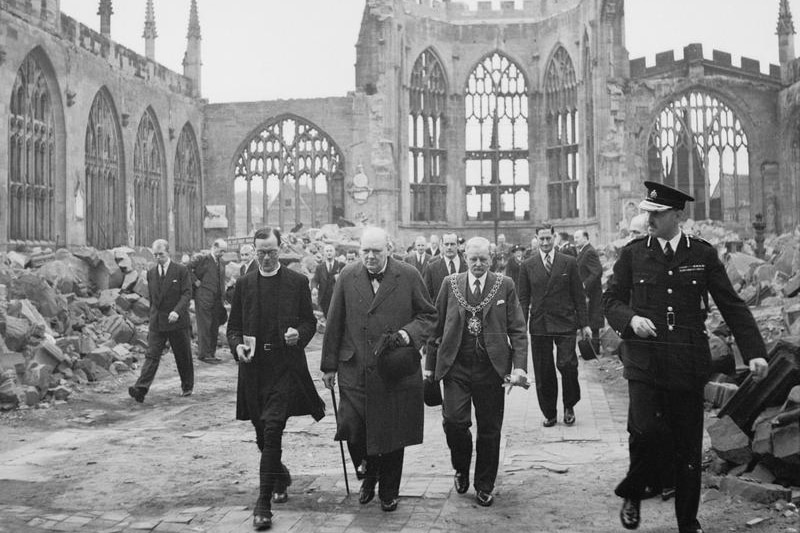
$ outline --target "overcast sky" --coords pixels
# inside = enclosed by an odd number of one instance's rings
[[[212,102],[222,102],[341,96],[354,89],[355,47],[365,0],[198,0],[202,35],[203,95]],[[677,58],[682,57],[682,46],[694,42],[703,43],[706,57],[710,57],[713,48],[734,54],[734,65],[742,55],[762,61],[762,72],[768,71],[767,63],[778,63],[776,28],[779,0],[626,0],[626,39],[631,58],[646,56],[651,65],[656,52],[675,49]],[[154,0],[158,35],[156,43],[156,60],[177,72],[183,72],[181,63],[185,49],[190,0]],[[146,0],[115,0],[111,29],[114,40],[144,55],[143,26]],[[61,10],[94,29],[99,30],[96,0],[61,0]],[[793,15],[800,18],[800,0],[790,0]]]

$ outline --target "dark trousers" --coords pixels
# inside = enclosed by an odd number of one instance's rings
[[[578,360],[575,348],[576,344],[576,335],[573,331],[561,334],[547,335],[531,334],[532,357],[538,403],[543,414],[546,418],[556,418],[557,411],[558,384],[556,374],[557,368],[562,378],[562,400],[565,408],[573,408],[580,399],[580,389],[578,379]],[[553,348],[554,344],[556,348],[555,365],[553,357]]]
[[[377,455],[366,455],[366,443],[347,441],[348,450],[356,469],[362,462],[366,462],[366,472],[364,478],[364,483],[373,485],[378,484],[378,494],[381,501],[388,501],[399,497],[399,488],[401,480],[404,456],[404,448]]]
[[[257,443],[261,452],[260,471],[259,497],[254,511],[270,515],[272,493],[277,488],[285,489],[288,478],[288,471],[282,461],[282,436],[289,414],[289,395],[283,391],[268,392],[264,397],[263,407],[259,419],[252,421],[256,434]]]
[[[198,359],[214,358],[216,352],[218,336],[218,331],[220,326],[215,307],[213,303],[200,301],[196,300],[196,313],[198,348]]]
[[[676,491],[675,510],[680,531],[698,527],[697,516],[700,496],[703,425],[703,396],[701,391],[675,391],[659,389],[643,382],[629,381],[629,405],[628,422],[630,466],[625,479],[617,486],[615,493],[622,498],[641,499],[645,486],[658,477],[663,467],[658,461],[664,449],[663,440],[668,439],[673,443],[675,486]]]
[[[469,473],[472,454],[471,415],[471,402],[474,406],[477,426],[476,453],[474,480],[474,489],[489,492],[493,491],[498,468],[502,425],[504,413],[504,393],[501,379],[493,368],[486,355],[478,356],[474,349],[466,349],[462,347],[452,367],[445,377],[442,409],[444,430],[451,453],[451,462],[455,471]]]
[[[178,372],[181,381],[182,391],[193,390],[194,379],[193,365],[191,351],[190,330],[186,328],[169,331],[160,331],[148,330],[148,351],[139,377],[134,386],[146,394],[155,378],[166,343],[169,342],[175,359]]]

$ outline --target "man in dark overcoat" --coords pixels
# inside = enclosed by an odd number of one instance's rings
[[[152,244],[152,252],[156,260],[156,265],[147,271],[147,276],[150,306],[149,310],[148,351],[140,375],[135,385],[129,388],[129,395],[139,403],[143,401],[156,375],[165,346],[168,341],[174,354],[182,388],[182,396],[188,396],[192,394],[194,379],[190,334],[189,303],[191,296],[191,284],[190,275],[186,267],[170,260],[169,245],[166,240],[158,239]]]
[[[422,276],[432,301],[435,301],[445,277],[451,274],[456,273],[466,272],[467,267],[463,257],[458,252],[457,235],[453,233],[447,233],[442,236],[442,242],[443,254],[436,257],[427,263],[423,269]]]
[[[554,250],[554,231],[551,225],[545,224],[537,228],[538,251],[522,264],[518,289],[523,315],[528,322],[531,339],[531,350],[538,402],[545,419],[542,424],[546,427],[553,427],[557,421],[558,384],[556,374],[556,369],[561,373],[563,390],[564,424],[571,425],[575,423],[574,407],[580,399],[580,389],[578,381],[578,361],[576,351],[576,331],[580,331],[583,339],[591,339],[591,331],[588,325],[586,301],[575,258]],[[553,346],[556,350],[555,365],[553,359]]]
[[[345,265],[335,258],[336,250],[332,244],[326,244],[323,249],[323,259],[317,266],[312,281],[312,286],[317,287],[317,299],[324,316],[326,316],[326,318],[333,292],[334,285],[339,274]]]
[[[419,350],[428,338],[436,320],[436,312],[421,277],[414,267],[389,257],[389,244],[386,232],[378,227],[364,228],[361,239],[361,263],[346,266],[334,288],[322,350],[321,368],[326,386],[332,389],[338,373],[340,395],[337,440],[346,440],[351,457],[356,467],[366,460],[365,473],[359,497],[360,503],[365,504],[373,499],[377,482],[383,511],[394,511],[397,506],[405,446],[422,443],[423,433],[423,382],[420,368],[409,375],[388,382],[377,370],[377,358],[374,352],[375,346],[383,334],[390,332],[399,344],[412,346]]]
[[[424,236],[421,235],[416,238],[413,249],[405,256],[405,262],[415,267],[420,274],[422,273],[426,264],[432,259],[431,255],[427,253],[427,242]]]
[[[225,268],[222,258],[227,249],[227,245],[224,239],[217,239],[213,243],[209,253],[200,255],[190,262],[189,269],[195,279],[195,313],[197,325],[198,349],[198,360],[211,364],[218,364],[223,361],[215,355],[216,351],[219,327],[224,321],[220,319],[226,314],[223,302],[225,295]]]
[[[602,309],[602,278],[603,270],[598,253],[590,243],[588,232],[584,230],[577,230],[574,235],[577,252],[577,260],[579,275],[586,293],[589,325],[592,332],[592,344],[596,353],[599,353],[599,333],[604,324],[604,319]]]
[[[614,492],[624,500],[619,518],[626,529],[636,529],[640,522],[640,504],[646,485],[658,475],[661,444],[666,435],[671,435],[675,466],[675,510],[680,533],[698,533],[703,531],[697,518],[701,489],[704,386],[711,372],[711,359],[705,324],[710,293],[733,335],[756,380],[766,374],[767,367],[765,346],[751,312],[734,290],[715,249],[701,239],[684,234],[680,228],[686,202],[694,200],[691,196],[660,183],[646,181],[647,197],[638,207],[648,212],[648,236],[635,239],[622,248],[603,298],[604,311],[610,325],[623,340],[621,355],[629,388],[628,426],[630,465],[626,476]]]
[[[254,528],[265,529],[271,525],[271,503],[284,503],[287,499],[286,487],[292,482],[288,470],[282,463],[282,433],[289,416],[312,415],[316,421],[324,417],[324,404],[317,393],[309,372],[304,349],[316,332],[316,319],[313,313],[309,285],[306,277],[280,265],[279,258],[281,236],[278,230],[264,228],[255,232],[254,243],[259,269],[238,279],[235,286],[227,332],[228,342],[239,369],[238,377],[236,419],[250,420],[256,431],[256,442],[261,452],[259,497],[254,509]],[[254,350],[249,349],[244,336],[254,337]]]
[[[528,340],[524,321],[513,281],[508,277],[490,272],[489,240],[477,236],[466,243],[466,261],[470,271],[446,277],[437,298],[437,323],[432,337],[440,340],[437,352],[429,350],[425,363],[425,378],[444,382],[442,413],[443,425],[455,472],[454,483],[457,492],[463,495],[468,489],[472,450],[471,419],[471,403],[474,403],[477,426],[476,455],[474,484],[477,504],[489,507],[493,502],[493,492],[499,462],[501,434],[504,411],[504,392],[502,386],[507,375],[513,385],[526,384]]]

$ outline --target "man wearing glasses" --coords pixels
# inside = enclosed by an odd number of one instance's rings
[[[281,266],[279,259],[281,236],[280,231],[270,228],[262,228],[255,233],[254,244],[259,269],[238,279],[234,289],[227,335],[232,353],[239,366],[236,419],[251,421],[256,431],[256,442],[261,452],[259,496],[254,509],[253,525],[258,531],[271,527],[271,503],[284,503],[288,498],[286,490],[291,481],[288,469],[282,462],[282,435],[288,416],[312,415],[316,421],[324,417],[324,404],[318,395],[309,373],[304,349],[316,332],[316,319],[313,313],[309,284],[306,277]]]
[[[390,332],[395,346],[412,346],[418,350],[424,344],[435,322],[436,314],[422,279],[414,266],[390,258],[387,233],[378,227],[364,228],[361,240],[361,263],[345,266],[334,288],[323,345],[321,365],[325,386],[332,389],[338,372],[340,396],[337,440],[346,440],[352,460],[357,467],[363,466],[364,476],[359,497],[360,504],[368,504],[373,498],[378,484],[382,511],[391,512],[397,508],[405,446],[422,443],[423,433],[423,382],[418,358],[415,372],[389,381],[379,370],[375,348],[383,334]]]

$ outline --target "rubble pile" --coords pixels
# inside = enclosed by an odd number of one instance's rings
[[[149,249],[120,248],[101,251],[85,247],[69,251],[65,249],[27,253],[15,251],[0,256],[0,409],[35,406],[41,402],[66,401],[75,387],[131,371],[146,349],[149,309],[146,270],[155,263]]]

